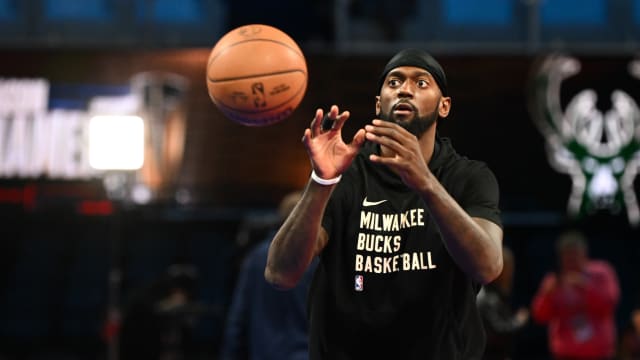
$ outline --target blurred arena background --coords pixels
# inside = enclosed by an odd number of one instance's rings
[[[188,347],[188,359],[211,359],[217,356],[228,305],[243,254],[266,234],[277,218],[277,203],[284,195],[305,185],[311,169],[300,139],[316,108],[337,104],[352,111],[345,138],[373,118],[377,76],[389,57],[404,46],[422,47],[435,55],[446,69],[453,101],[451,116],[440,124],[440,134],[450,137],[461,154],[488,162],[500,182],[506,245],[514,251],[516,264],[513,305],[527,307],[544,273],[555,268],[554,240],[563,228],[578,227],[588,235],[592,257],[609,260],[618,272],[623,296],[616,313],[619,332],[629,325],[629,314],[640,291],[640,238],[630,195],[639,194],[640,118],[631,116],[595,139],[595,148],[607,147],[607,153],[592,153],[580,138],[558,156],[546,140],[539,121],[558,121],[540,100],[555,96],[565,112],[576,94],[592,88],[598,96],[594,106],[602,114],[615,107],[610,95],[618,89],[640,102],[640,0],[332,0],[233,1],[225,0],[0,0],[0,346],[0,359],[117,359],[122,315],[141,290],[169,276],[179,265],[192,283],[193,307],[176,317],[189,319],[195,331],[182,344]],[[294,114],[282,123],[262,128],[243,127],[224,118],[208,97],[204,76],[208,51],[223,34],[239,25],[265,23],[289,33],[304,50],[310,72],[307,94]],[[148,130],[143,145],[144,164],[140,170],[98,170],[89,167],[89,118],[95,114],[118,115],[139,114]],[[552,56],[562,56],[580,65],[556,93],[532,86],[537,76],[557,76],[539,66]],[[516,359],[547,359],[546,328],[531,323],[516,337]],[[570,151],[588,181],[577,210],[568,206],[575,180],[550,159],[566,156]],[[112,146],[124,146],[117,135]]]

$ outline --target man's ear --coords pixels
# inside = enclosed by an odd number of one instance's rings
[[[443,118],[447,117],[450,111],[451,107],[451,98],[449,97],[442,97],[439,104],[438,109],[438,113],[439,117]]]
[[[376,96],[375,111],[376,116],[379,116],[380,114],[381,109],[380,100],[380,96]]]

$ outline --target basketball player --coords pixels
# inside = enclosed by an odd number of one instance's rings
[[[498,186],[495,177],[485,164],[457,155],[450,140],[438,136],[436,129],[438,119],[448,117],[451,105],[444,71],[435,59],[421,50],[409,49],[398,52],[387,64],[380,75],[375,105],[377,119],[356,132],[350,145],[342,141],[341,130],[350,113],[332,105],[327,117],[334,121],[332,128],[322,130],[323,111],[319,109],[302,139],[310,158],[313,171],[302,198],[277,233],[270,246],[265,278],[277,287],[290,288],[299,280],[314,256],[319,255],[320,259],[310,293],[310,359],[477,359],[482,356],[485,340],[484,330],[475,303],[475,297],[481,286],[495,279],[502,270],[502,233],[498,202]]]

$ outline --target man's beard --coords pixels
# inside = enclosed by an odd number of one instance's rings
[[[399,121],[393,118],[393,112],[397,104],[390,109],[388,113],[380,113],[379,117],[383,120],[393,122],[399,125],[405,129],[418,138],[419,138],[437,121],[438,117],[437,109],[430,113],[423,116],[419,116],[416,108],[412,104],[408,104],[413,108],[414,117],[405,120]]]

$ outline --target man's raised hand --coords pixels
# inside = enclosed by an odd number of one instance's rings
[[[333,126],[327,130],[322,130],[322,121],[324,117],[324,113],[322,109],[317,109],[315,116],[311,123],[310,127],[305,130],[302,140],[309,155],[313,169],[318,176],[325,179],[335,178],[343,173],[349,166],[365,140],[365,130],[361,129],[356,132],[351,143],[347,144],[342,139],[342,129],[345,122],[351,114],[347,111],[340,113],[338,106],[332,105],[328,113],[328,118],[334,122]]]

